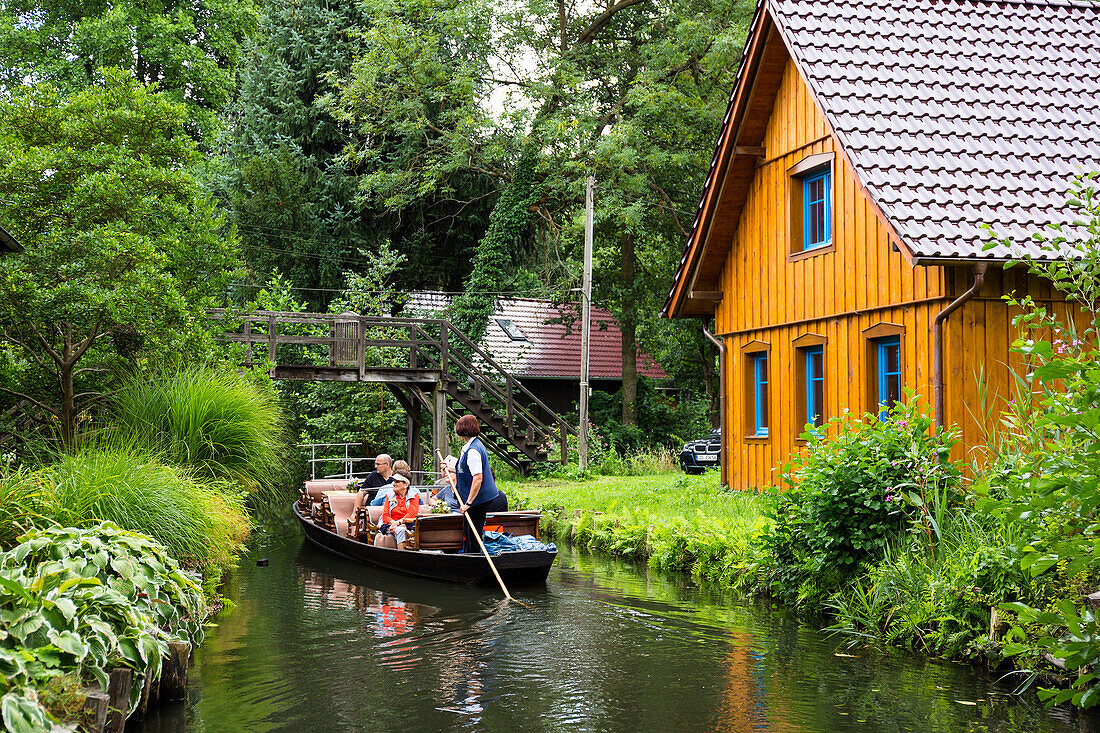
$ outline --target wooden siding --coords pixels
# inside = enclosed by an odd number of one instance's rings
[[[825,413],[827,418],[849,411],[860,414],[874,407],[870,375],[875,369],[866,330],[884,323],[886,330],[901,331],[903,383],[931,404],[933,393],[933,320],[941,309],[970,286],[970,267],[912,267],[892,244],[887,227],[857,181],[794,64],[788,61],[765,138],[765,155],[756,168],[739,222],[732,223],[733,244],[719,280],[724,297],[715,312],[715,325],[726,346],[724,461],[730,486],[740,488],[779,485],[780,467],[799,446],[804,420],[796,339],[811,333],[824,338]],[[1013,388],[1007,368],[1014,331],[1008,306],[1000,299],[1003,292],[1015,290],[1065,308],[1056,292],[1020,271],[991,268],[981,293],[947,320],[944,339],[945,409],[947,420],[961,426],[963,441],[956,451],[958,459],[969,455],[973,447],[981,444],[988,428],[977,376],[982,369],[989,400],[984,409],[994,416]],[[791,168],[810,155],[833,154],[833,247],[819,253],[791,256],[789,237]],[[766,438],[749,437],[745,349],[768,348],[770,435]]]

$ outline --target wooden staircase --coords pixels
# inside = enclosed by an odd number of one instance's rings
[[[482,442],[502,461],[525,474],[537,463],[555,460],[566,463],[568,452],[568,436],[577,430],[550,409],[482,349],[447,320],[374,317],[351,314],[294,313],[261,311],[240,314],[217,309],[209,315],[226,323],[224,340],[245,345],[244,365],[253,365],[255,352],[266,350],[266,362],[273,378],[318,381],[365,381],[385,383],[409,414],[409,462],[419,449],[420,414],[422,407],[432,414],[435,447],[446,448],[446,431],[462,413],[473,414],[482,426]]]

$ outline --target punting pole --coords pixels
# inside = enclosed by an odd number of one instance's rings
[[[471,519],[467,513],[462,512],[485,557],[494,575],[507,599],[529,608],[533,608],[511,596],[505,584],[484,544],[481,534],[474,525]],[[444,468],[448,481],[456,495],[458,497],[456,482],[451,479],[449,472]],[[437,450],[440,465],[446,467],[441,451]]]

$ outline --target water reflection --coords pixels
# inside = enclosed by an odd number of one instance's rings
[[[292,540],[269,537],[257,550],[271,561],[266,569],[245,563],[232,590],[237,607],[220,615],[198,654],[188,706],[158,711],[139,731],[460,731],[665,731],[671,728],[692,731],[1071,731],[1088,729],[1070,711],[1048,713],[961,666],[841,649],[842,640],[825,636],[779,608],[739,603],[722,593],[697,587],[681,576],[563,550],[546,586],[513,590],[533,610],[504,602],[495,590],[449,586],[372,570]]]

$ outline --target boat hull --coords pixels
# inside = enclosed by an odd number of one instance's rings
[[[429,579],[464,584],[495,584],[496,580],[484,556],[480,554],[451,554],[401,550],[379,547],[354,540],[323,528],[301,514],[298,505],[294,503],[292,510],[302,526],[307,538],[319,547],[350,559],[395,572]],[[544,582],[557,555],[556,551],[533,551],[508,552],[493,556],[493,561],[507,585]]]

